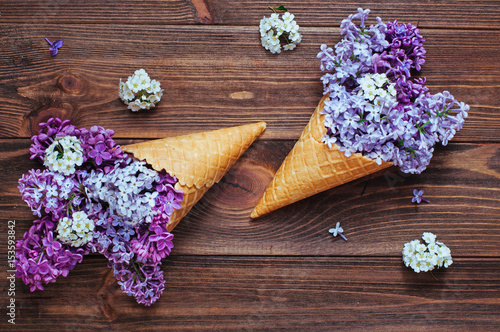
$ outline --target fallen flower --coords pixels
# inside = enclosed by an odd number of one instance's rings
[[[343,229],[340,225],[340,222],[337,222],[335,228],[331,228],[329,229],[329,233],[333,233],[332,234],[335,238],[338,235],[343,239],[346,241],[347,241],[347,238],[341,233],[343,233]]]
[[[61,40],[56,40],[53,42],[52,42],[47,38],[44,39],[49,43],[50,46],[49,49],[51,51],[51,55],[54,56],[58,54],[58,50],[63,46],[63,41]]]
[[[139,111],[141,109],[149,110],[151,108],[155,107],[162,97],[164,91],[160,86],[160,82],[150,78],[146,71],[143,68],[135,71],[133,75],[129,77],[126,82],[122,82],[120,78],[119,91],[119,95],[122,101],[127,104],[129,109],[135,112]]]
[[[405,244],[402,252],[403,256],[403,261],[406,266],[411,268],[418,273],[431,271],[436,268],[444,267],[446,268],[453,263],[450,250],[444,243],[436,241],[436,236],[432,233],[428,232],[424,232],[422,238],[426,242],[423,244],[417,239]]]
[[[273,53],[280,53],[282,44],[284,50],[292,50],[302,41],[302,35],[298,32],[299,26],[294,19],[294,15],[289,13],[285,7],[282,5],[276,8],[269,7],[274,13],[269,17],[264,16],[260,23],[259,27],[261,38],[261,42],[263,47]],[[276,11],[285,11],[285,13],[280,17]]]
[[[431,202],[427,199],[423,197],[424,191],[425,190],[421,190],[415,189],[413,191],[414,198],[413,196],[412,201],[414,203],[420,204],[422,200],[423,201],[427,203]]]

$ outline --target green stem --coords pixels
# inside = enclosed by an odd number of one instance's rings
[[[362,123],[364,127],[365,125],[366,127],[365,121],[367,121],[363,116],[362,114],[360,117],[360,120],[357,121],[357,123]]]
[[[285,33],[283,33],[280,37],[280,38],[282,37],[284,38],[286,43],[289,44],[290,44],[290,42],[288,38],[289,34]]]
[[[135,261],[132,261],[131,264],[133,266],[136,273],[135,275],[143,282],[145,281],[145,279],[142,275],[141,271],[138,268]]]
[[[64,155],[64,150],[61,144],[59,142],[55,147],[55,148],[58,152],[57,156],[57,160],[61,159]]]
[[[427,122],[422,125],[418,126],[417,127],[418,131],[422,134],[424,134],[423,130],[426,125],[430,124],[430,120],[427,121]]]
[[[272,10],[275,14],[276,12],[276,10],[284,11],[288,11],[287,8],[286,9],[282,3],[279,7],[275,8],[274,8],[270,6],[267,7]]]
[[[448,114],[448,111],[444,106],[441,112],[437,112],[437,114],[436,115],[440,117],[443,116],[446,118]]]

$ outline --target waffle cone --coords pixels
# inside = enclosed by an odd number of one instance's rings
[[[393,163],[383,162],[380,166],[373,160],[363,156],[359,153],[347,157],[340,151],[335,143],[331,149],[321,141],[326,131],[324,124],[324,115],[320,114],[328,95],[321,99],[308,124],[303,131],[299,139],[292,150],[285,159],[256,207],[251,213],[251,217],[255,218],[313,195],[375,172],[388,167]]]
[[[213,184],[219,182],[226,173],[253,142],[264,130],[267,125],[263,122],[211,131],[161,139],[134,144],[121,147],[124,151],[133,154],[138,160],[144,160],[158,171],[164,170],[177,178],[176,189],[184,191],[184,198],[179,209],[172,214],[167,229],[171,231]]]

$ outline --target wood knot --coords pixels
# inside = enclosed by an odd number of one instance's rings
[[[66,109],[60,108],[51,107],[51,108],[44,109],[31,112],[28,116],[26,120],[28,121],[29,134],[34,135],[38,133],[40,129],[39,123],[46,122],[51,118],[58,118],[64,120],[68,118],[68,112]]]
[[[59,88],[63,91],[67,93],[78,93],[80,90],[82,86],[81,80],[72,75],[64,75],[59,79],[58,84]]]
[[[254,165],[248,165],[244,166],[235,166],[229,170],[220,182],[218,186],[215,186],[209,191],[210,195],[214,195],[212,202],[217,202],[227,210],[234,209],[240,211],[243,209],[252,209],[257,203],[272,178],[265,169]]]
[[[195,19],[200,23],[207,24],[211,24],[213,23],[213,19],[211,14],[204,0],[192,0],[192,3],[194,7],[196,12],[196,16]]]

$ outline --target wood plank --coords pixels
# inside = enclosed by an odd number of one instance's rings
[[[113,24],[120,23],[144,25],[149,24],[192,24],[206,22],[202,17],[198,17],[196,7],[189,1],[174,0],[164,1],[160,0],[142,1],[129,0],[117,1],[87,1],[69,2],[65,0],[26,0],[21,2],[17,1],[5,0],[0,5],[0,23],[38,24],[42,23],[59,24],[74,24],[78,23],[89,24]]]
[[[98,124],[115,130],[117,137],[156,138],[212,129],[264,120],[269,125],[262,139],[297,139],[322,95],[321,73],[316,55],[322,42],[333,44],[340,39],[338,29],[316,28],[304,28],[304,40],[295,51],[276,56],[267,52],[260,46],[258,33],[245,27],[191,26],[170,27],[154,26],[141,27],[133,26],[73,25],[69,26],[46,25],[5,25],[0,41],[4,47],[0,57],[0,102],[4,110],[0,115],[0,138],[30,137],[37,129],[38,123],[52,116],[69,118],[78,126],[90,126]],[[456,141],[469,142],[499,142],[500,106],[500,49],[497,42],[500,38],[500,31],[479,31],[422,30],[427,39],[428,59],[422,74],[427,77],[427,83],[432,93],[447,90],[471,106],[470,115],[463,130],[457,134]],[[133,113],[119,100],[117,91],[120,78],[125,79],[141,66],[161,82],[165,92],[162,101],[154,111]],[[45,36],[65,39],[65,44],[56,57],[50,57],[45,40]]]
[[[65,0],[54,0],[24,1],[4,0],[0,5],[0,23],[38,24],[42,23],[59,24],[127,24],[144,25],[167,24],[193,24],[244,25],[255,26],[264,15],[269,16],[271,11],[266,8],[271,4],[265,1],[243,0],[236,3],[228,0],[168,1],[153,0],[149,1],[112,0],[104,2],[100,1],[89,1],[69,2]],[[354,2],[350,1],[336,2],[324,0],[292,0],[286,2],[286,7],[294,14],[299,26],[323,26],[338,27],[342,19],[355,12],[358,7],[371,8],[373,17],[379,16],[386,21],[397,19],[401,22],[411,22],[423,28],[492,29],[500,29],[500,9],[496,0],[479,0],[471,1],[449,0],[429,1],[417,0],[403,2],[394,0],[389,0],[382,2],[361,0]]]
[[[427,273],[418,274],[405,267],[399,258],[345,257],[252,257],[172,256],[164,260],[165,278],[168,286],[163,295],[153,306],[147,308],[137,304],[134,299],[122,294],[103,257],[88,257],[65,278],[47,286],[45,290],[32,293],[21,283],[17,283],[15,296],[17,312],[16,326],[10,326],[5,317],[0,322],[0,329],[31,331],[54,328],[58,330],[120,330],[149,331],[157,329],[166,330],[204,330],[208,329],[227,330],[313,329],[318,332],[334,329],[387,330],[497,330],[500,326],[500,300],[498,289],[500,266],[500,259],[455,258],[453,265],[444,271],[436,270],[437,282]],[[6,289],[5,269],[2,267],[0,284]]]
[[[428,169],[420,175],[399,174],[394,167],[319,194],[252,221],[249,216],[280,164],[293,145],[293,141],[259,141],[254,143],[219,183],[212,187],[175,230],[175,253],[183,255],[338,255],[361,256],[400,256],[403,243],[419,238],[424,231],[432,231],[458,255],[464,257],[500,257],[500,144],[450,144],[446,147],[438,147]],[[16,188],[18,179],[31,168],[39,165],[29,160],[27,140],[2,140],[0,162],[2,190],[0,197],[1,218],[16,220],[16,233],[18,240],[32,223],[33,217]],[[418,205],[411,203],[413,188],[422,188],[431,203]],[[335,239],[327,232],[337,221],[341,222],[348,240]],[[6,234],[6,222],[1,222],[0,233]],[[4,249],[6,244],[0,242],[0,249]]]

